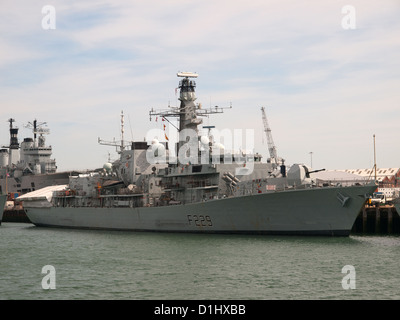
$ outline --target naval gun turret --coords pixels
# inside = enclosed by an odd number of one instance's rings
[[[290,167],[290,169],[287,174],[287,181],[288,185],[297,187],[301,186],[305,187],[306,186],[310,186],[315,185],[315,181],[312,180],[311,174],[315,173],[326,170],[324,169],[310,170],[311,169],[307,166],[303,164],[295,164]]]

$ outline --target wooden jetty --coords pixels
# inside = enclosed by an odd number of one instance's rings
[[[393,205],[389,205],[373,206],[366,205],[360,212],[353,226],[351,233],[364,234],[400,234],[400,217],[398,213]]]
[[[2,222],[16,222],[29,223],[31,222],[27,216],[25,212],[22,208],[17,208],[19,209],[10,209],[4,210]]]

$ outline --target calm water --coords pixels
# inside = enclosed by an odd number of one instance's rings
[[[0,227],[0,299],[186,299],[382,299],[400,299],[400,236],[352,236],[345,238],[303,237],[181,234],[120,232],[40,228],[25,223],[3,223]],[[344,265],[353,265],[356,272],[355,289],[343,290],[342,280],[346,275],[341,272]],[[47,275],[41,273],[44,265],[53,265],[56,272],[55,279],[56,289],[42,289],[42,279]]]

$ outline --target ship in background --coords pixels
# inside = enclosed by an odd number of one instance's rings
[[[4,210],[6,201],[7,199],[7,195],[5,194],[0,194],[0,225],[1,225],[3,217]]]
[[[374,183],[363,185],[317,187],[313,182],[311,169],[302,164],[292,164],[289,169],[280,161],[262,162],[260,154],[242,151],[234,155],[223,148],[213,137],[199,134],[199,126],[203,123],[200,117],[223,112],[222,108],[203,109],[196,101],[195,91],[197,74],[184,72],[176,74],[183,79],[179,82],[180,96],[180,106],[158,111],[152,109],[149,115],[167,120],[173,116],[179,120],[179,141],[175,152],[170,151],[167,143],[162,144],[156,139],[146,142],[132,142],[130,148],[122,142],[117,161],[105,164],[102,170],[82,175],[71,176],[68,184],[44,188],[21,196],[27,216],[37,226],[97,229],[168,232],[218,233],[273,234],[348,236],[357,217],[367,198],[377,188]],[[188,148],[189,141],[200,148]],[[179,160],[163,162],[164,157]],[[186,135],[195,132],[195,137]]]
[[[36,119],[32,122],[29,122],[26,127],[32,129],[33,137],[24,138],[23,142],[19,143],[18,138],[18,134],[19,128],[14,125],[15,120],[10,117],[9,121],[10,142],[8,146],[3,146],[0,150],[0,194],[4,194],[8,195],[7,208],[12,209],[12,203],[21,195],[47,186],[68,183],[70,174],[77,174],[71,171],[57,172],[56,160],[51,158],[52,152],[52,147],[46,145],[45,135],[50,133],[49,129],[45,127],[46,123],[39,123]]]

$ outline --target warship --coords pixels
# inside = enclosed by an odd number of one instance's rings
[[[33,137],[24,138],[23,142],[19,143],[18,138],[18,128],[12,124],[16,121],[10,117],[9,121],[10,143],[8,146],[3,146],[0,150],[0,193],[11,194],[13,199],[17,196],[23,194],[51,185],[63,184],[68,183],[71,172],[57,172],[57,168],[55,159],[51,159],[52,151],[52,147],[46,145],[45,135],[49,134],[49,129],[45,127],[45,122],[40,123],[36,119],[25,126],[33,130]]]
[[[283,160],[273,157],[263,162],[260,154],[247,150],[229,150],[221,142],[212,134],[213,126],[203,126],[203,130],[208,128],[208,134],[200,134],[201,117],[223,112],[225,108],[215,107],[204,109],[196,100],[195,90],[197,74],[189,72],[178,72],[180,105],[159,111],[153,109],[149,112],[150,120],[155,117],[172,124],[169,119],[174,118],[178,120],[177,130],[179,137],[177,144],[171,144],[165,135],[166,141],[162,143],[150,134],[145,141],[134,141],[126,146],[122,139],[119,150],[119,159],[87,174],[70,176],[68,184],[47,187],[21,196],[26,214],[35,226],[48,227],[165,232],[216,233],[345,236],[349,235],[356,218],[368,197],[376,188],[376,184],[345,186],[316,186],[312,177],[313,171],[304,164],[285,165]]]
[[[5,194],[0,194],[0,225],[1,225],[3,217],[4,208],[6,203],[7,197],[7,195]]]

